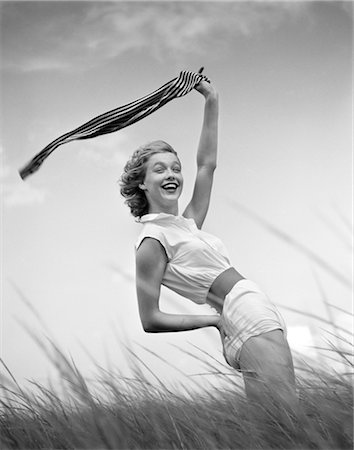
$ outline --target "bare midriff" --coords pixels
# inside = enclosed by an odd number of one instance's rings
[[[222,311],[224,300],[226,296],[237,282],[244,278],[241,274],[236,271],[232,266],[223,272],[215,279],[210,288],[207,298],[207,303],[214,308],[221,314]]]

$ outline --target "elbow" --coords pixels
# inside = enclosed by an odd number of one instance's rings
[[[145,332],[148,333],[155,333],[159,331],[156,321],[151,318],[143,318],[145,319],[141,319],[142,326]]]
[[[144,331],[147,333],[156,333],[159,331],[153,328],[147,328],[149,327],[145,328],[144,326]]]
[[[143,328],[146,333],[156,333],[157,331],[158,330],[154,327],[150,325],[144,324],[143,323]]]
[[[217,165],[216,161],[214,161],[210,163],[209,162],[208,169],[212,175],[214,173],[217,167]]]
[[[208,174],[208,176],[212,176],[214,173],[217,167],[217,163],[216,159],[213,158],[212,160],[208,161],[202,161],[204,162],[197,161],[199,170],[204,172]]]

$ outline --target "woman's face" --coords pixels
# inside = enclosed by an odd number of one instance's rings
[[[144,190],[149,204],[149,212],[168,212],[176,206],[182,191],[183,185],[183,177],[181,171],[181,164],[177,156],[173,153],[167,152],[153,154],[146,163],[146,171],[144,181],[139,187]]]

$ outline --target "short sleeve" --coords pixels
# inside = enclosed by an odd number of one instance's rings
[[[139,236],[135,244],[135,246],[136,252],[145,238],[152,238],[158,240],[164,249],[166,253],[168,260],[170,261],[172,256],[171,254],[171,250],[166,237],[163,231],[160,227],[153,226],[153,227],[149,226],[150,224],[149,225],[145,225],[143,230]]]

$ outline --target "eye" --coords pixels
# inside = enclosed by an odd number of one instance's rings
[[[181,168],[179,166],[175,166],[173,169],[173,171],[177,173],[181,172]]]

